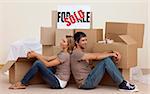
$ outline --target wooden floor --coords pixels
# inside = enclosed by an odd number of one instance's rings
[[[51,89],[46,86],[48,85],[31,85],[26,88],[28,89],[22,90],[10,90],[7,88],[11,85],[8,81],[8,75],[2,75],[1,73],[0,78],[0,94],[150,94],[150,85],[141,83],[142,82],[132,81],[132,82],[136,84],[138,87],[140,91],[138,92],[130,93],[132,92],[123,92],[119,91],[117,87],[111,86],[101,86],[101,85],[96,88],[97,89],[89,90],[83,90],[77,89],[75,85],[72,85],[74,84],[68,86],[67,88],[63,89]],[[146,69],[142,69],[143,74],[150,74],[150,70]]]
[[[89,90],[83,90],[77,89],[75,85],[72,85],[74,84],[68,86],[67,88],[63,89],[51,89],[46,86],[48,85],[31,85],[26,88],[28,89],[22,90],[10,90],[7,88],[11,85],[8,81],[8,75],[0,75],[0,94],[150,94],[150,85],[141,83],[139,82],[133,81],[133,83],[135,83],[138,87],[140,91],[138,92],[130,93],[132,92],[123,92],[119,91],[117,87],[111,86],[101,86],[101,85],[96,88],[97,89]]]

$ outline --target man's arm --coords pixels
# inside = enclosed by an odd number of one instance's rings
[[[83,60],[87,60],[85,61],[92,60],[99,60],[103,59],[107,57],[114,57],[118,58],[118,55],[114,52],[105,52],[101,53],[88,53],[84,54],[84,56],[80,59]]]

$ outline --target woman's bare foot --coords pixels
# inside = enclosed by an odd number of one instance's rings
[[[20,83],[22,82],[18,82],[14,84],[9,87],[9,89],[26,89],[26,86],[22,84]]]

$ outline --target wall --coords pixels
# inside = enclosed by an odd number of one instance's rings
[[[86,4],[91,6],[94,16],[93,15],[94,22],[93,24],[95,28],[105,28],[105,22],[108,21],[118,21],[125,22],[144,23],[145,25],[144,44],[143,48],[138,50],[139,55],[138,58],[138,65],[143,68],[150,68],[150,67],[147,66],[148,62],[148,40],[147,42],[148,36],[148,21],[147,23],[148,15],[148,6],[147,4],[148,0],[123,0],[103,0],[99,1],[95,0],[86,0],[86,2],[85,1],[75,0],[70,1],[66,0],[60,0],[59,3],[54,0],[49,1],[47,0],[2,0],[4,1],[0,1],[0,51],[0,63],[5,63],[6,58],[8,53],[10,44],[15,41],[20,40],[32,38],[33,39],[39,39],[40,37],[40,26],[51,26],[51,22],[50,24],[51,18],[51,10],[55,10],[57,9],[57,5],[64,4]]]
[[[148,66],[150,66],[150,1],[148,0],[148,37],[147,35],[148,39],[147,43],[148,45],[148,49],[149,47],[148,52],[148,60],[149,58],[148,62]]]

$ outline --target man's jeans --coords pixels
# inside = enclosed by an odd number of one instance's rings
[[[37,60],[37,62],[36,60],[30,69],[26,74],[22,80],[21,79],[21,83],[25,85],[28,84],[28,83],[35,75],[38,71],[40,72],[44,81],[46,81],[47,84],[52,88],[58,89],[56,88],[58,88],[59,90],[60,86],[58,79],[55,77],[54,73],[54,69],[52,68],[47,68],[41,61]]]
[[[110,57],[104,59],[101,61],[97,62],[97,64],[93,70],[91,71],[83,84],[80,88],[85,89],[91,89],[97,87],[100,82],[106,70],[111,77],[116,83],[118,86],[124,79],[121,74],[120,72]]]

